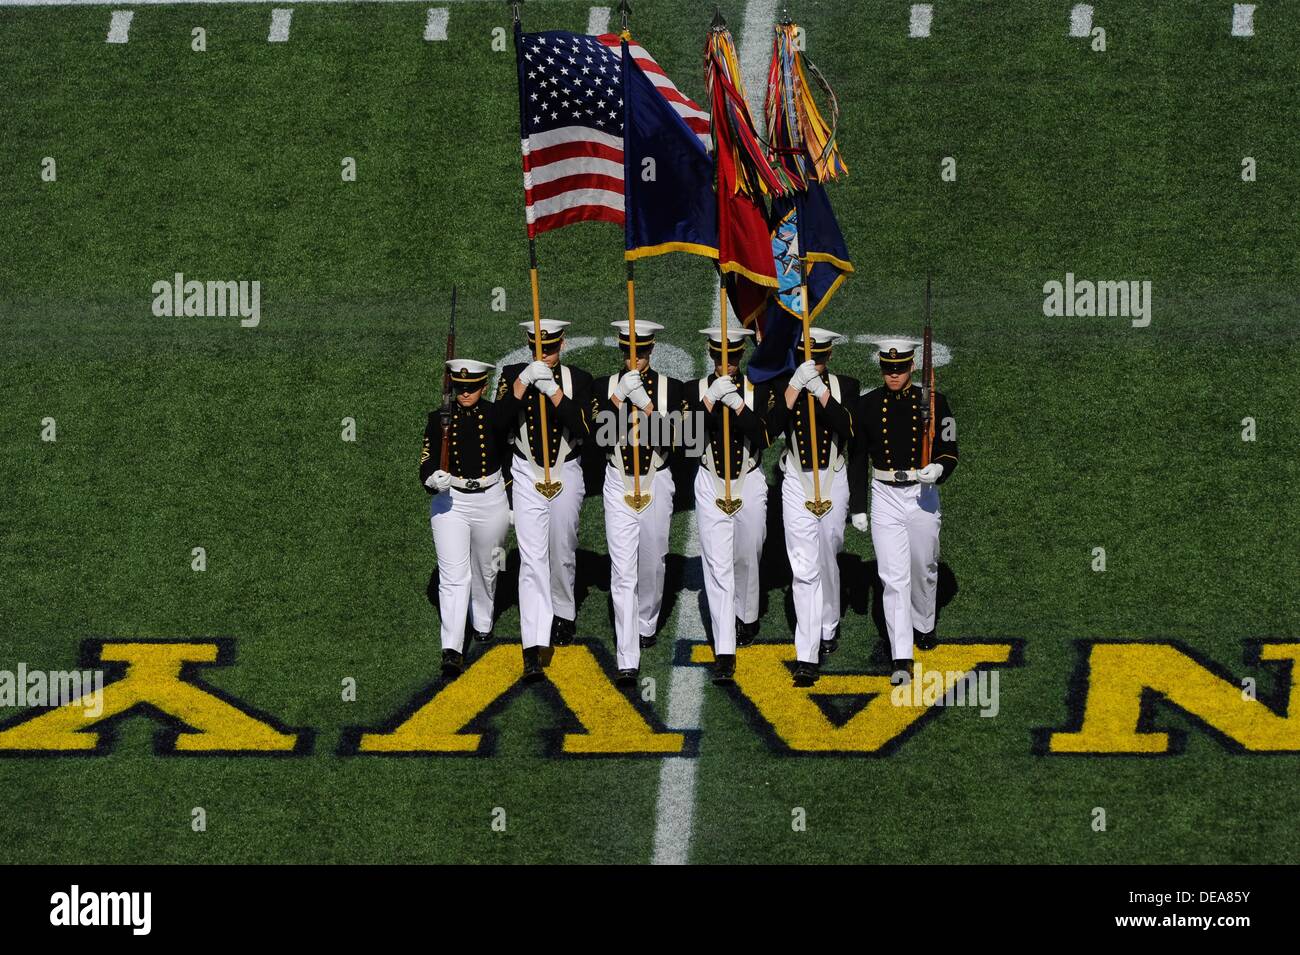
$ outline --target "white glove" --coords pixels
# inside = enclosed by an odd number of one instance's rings
[[[540,360],[534,360],[523,369],[519,376],[519,380],[526,386],[530,385],[540,380],[552,380],[553,376],[550,367]]]
[[[560,385],[555,382],[553,378],[549,377],[544,379],[538,379],[535,383],[535,388],[548,398],[560,391]]]
[[[744,404],[743,398],[734,389],[722,397],[723,404],[733,411],[739,413]]]
[[[425,481],[425,486],[437,492],[443,491],[451,486],[452,478],[448,472],[438,469],[433,472]]]
[[[644,387],[639,385],[625,397],[638,409],[645,410],[649,408],[651,404],[651,400]]]
[[[827,391],[827,383],[819,376],[815,376],[804,385],[804,388],[812,394],[814,398],[820,399],[823,394]]]
[[[935,484],[943,474],[943,466],[937,463],[931,463],[917,472],[917,478],[923,484]]]
[[[508,520],[510,525],[513,526],[514,524],[514,514],[513,509],[508,511]]]
[[[736,386],[729,376],[720,376],[709,386],[706,392],[706,396],[710,401],[715,403],[723,399],[728,394],[734,394],[737,390]]]
[[[632,392],[637,389],[642,387],[642,381],[639,371],[633,370],[625,373],[615,385],[614,394],[620,401],[627,400]]]
[[[804,389],[808,382],[819,377],[816,368],[815,362],[808,360],[797,367],[793,374],[789,383],[789,387],[796,390]]]
[[[865,513],[856,513],[851,516],[853,527],[860,532],[866,532],[869,526],[868,515]]]

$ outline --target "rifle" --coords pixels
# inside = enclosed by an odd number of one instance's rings
[[[931,289],[930,277],[927,275],[924,311],[923,356],[921,390],[921,404],[923,443],[921,458],[922,467],[928,466],[930,462],[935,430],[935,373],[932,352]]]
[[[449,470],[449,433],[454,398],[450,365],[444,365],[443,397],[442,406],[440,411],[441,429],[440,469],[445,472]],[[451,315],[446,348],[446,358],[449,363],[455,356],[455,326],[456,288],[453,284],[451,307]]]

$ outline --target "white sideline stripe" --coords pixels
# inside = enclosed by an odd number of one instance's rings
[[[589,10],[589,16],[586,30],[586,34],[598,36],[608,32],[611,11],[609,7],[592,6]]]
[[[689,863],[695,818],[697,758],[667,757],[662,761],[656,804],[656,819],[651,862],[656,865],[683,865]],[[707,671],[700,666],[674,666],[669,679],[666,727],[679,730],[697,730],[701,727]],[[703,573],[697,524],[692,513],[688,518],[687,536],[683,550],[685,569],[683,577],[683,596],[689,594],[694,598],[703,588]],[[679,597],[677,622],[673,647],[675,654],[681,642],[702,642],[705,638],[704,625],[697,598],[688,603]],[[720,286],[714,286],[712,326],[720,321]]]
[[[651,862],[657,865],[683,865],[689,862],[695,815],[697,758],[675,756],[663,758],[656,802],[656,821]],[[689,514],[687,537],[683,551],[686,564],[673,649],[675,654],[682,642],[701,642],[704,636],[703,623],[696,598],[703,585],[698,528],[693,514]],[[666,725],[673,730],[699,730],[708,674],[705,668],[697,666],[673,666],[669,680]]]
[[[120,4],[123,0],[0,0],[0,7],[94,6],[103,6]],[[283,2],[283,0],[131,0],[133,6],[161,6],[207,4],[265,4]],[[299,0],[303,3],[336,4],[369,3],[420,3],[428,0]],[[474,3],[479,4],[500,3],[500,0],[441,0],[445,3]],[[536,4],[545,0],[531,0]]]
[[[772,47],[774,27],[776,23],[776,0],[747,0],[743,24],[739,41],[738,57],[742,76],[745,80],[750,110],[757,131],[761,136],[766,134],[764,107],[768,61]]]
[[[125,44],[129,39],[129,29],[134,15],[133,11],[115,11],[111,13],[110,25],[106,39],[106,43]]]
[[[290,28],[293,11],[289,9],[280,8],[272,10],[272,14],[268,42],[287,42],[289,38]]]
[[[1091,34],[1093,17],[1093,7],[1086,4],[1077,4],[1071,9],[1070,37],[1086,37]]]
[[[1255,8],[1254,4],[1234,3],[1233,8],[1231,35],[1239,37],[1249,37],[1254,36],[1254,26],[1253,19]]]
[[[424,41],[444,41],[448,39],[447,33],[449,18],[449,10],[445,8],[430,8],[427,12],[427,18],[424,36]]]
[[[929,4],[912,4],[910,11],[909,36],[915,38],[924,38],[930,36],[933,13],[933,6]]]

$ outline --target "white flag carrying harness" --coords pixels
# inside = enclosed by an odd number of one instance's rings
[[[805,490],[805,496],[808,501],[813,501],[815,497],[811,470],[805,470],[801,467],[797,428],[792,427],[790,433],[791,443],[782,459],[782,466],[785,474],[797,474]],[[822,473],[821,479],[823,488],[829,486],[830,475],[843,469],[845,462],[840,451],[838,437],[832,431],[830,441],[828,469]],[[831,396],[838,404],[841,400],[841,391],[838,376],[829,373],[828,380]],[[814,468],[817,462],[812,461]]]
[[[545,482],[545,468],[534,459],[528,437],[527,415],[525,414],[521,421],[515,441],[516,448],[521,451],[531,465],[537,482]],[[561,428],[561,438],[556,455],[556,466],[565,461],[571,449],[566,429]],[[573,399],[571,370],[565,366],[559,366],[561,388],[565,396]],[[551,412],[556,411],[552,405]]]
[[[635,489],[634,475],[628,473],[623,453],[624,445],[618,444],[615,448],[620,473],[628,496],[634,495]],[[668,403],[667,391],[668,377],[660,373],[657,377],[656,395],[653,400],[655,412],[662,414]],[[641,481],[647,485],[652,484],[656,472],[664,463],[656,448],[650,456],[649,464],[641,474]],[[612,399],[617,382],[621,378],[621,374],[615,374],[610,376],[607,382],[607,397]],[[644,466],[645,459],[641,458]]]
[[[707,440],[702,458],[702,464],[709,469],[714,481],[717,497],[722,500],[725,496],[725,478],[719,475],[712,452],[712,442]],[[742,438],[742,459],[739,475],[732,475],[733,479],[743,478],[749,472],[752,461],[749,451],[749,443]],[[744,404],[752,413],[754,410],[755,393],[753,383],[746,378],[743,382],[744,386]],[[706,395],[708,384],[707,378],[701,378],[698,383],[699,391],[699,399],[702,405]]]

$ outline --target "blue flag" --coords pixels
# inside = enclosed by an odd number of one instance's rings
[[[698,136],[657,90],[628,51],[626,39],[622,45],[622,70],[624,109],[625,258],[630,260],[679,250],[717,259],[717,213],[713,182],[713,161]]]
[[[802,361],[796,350],[802,327],[802,308],[800,284],[800,250],[805,248],[808,267],[808,308],[810,317],[815,320],[853,268],[840,230],[824,187],[812,180],[807,191],[774,199],[770,216],[772,249],[777,268],[778,294],[770,299],[762,324],[762,338],[747,367],[751,381],[762,382],[792,369]]]

